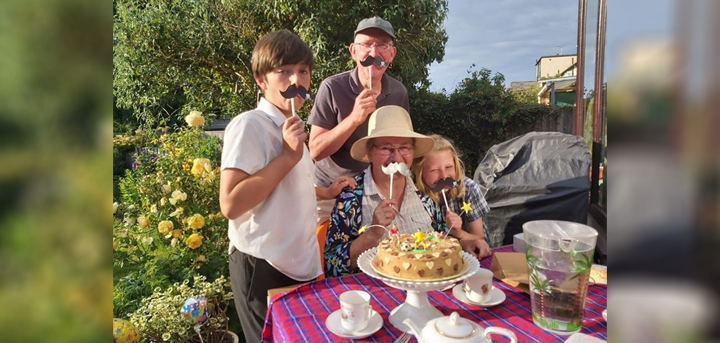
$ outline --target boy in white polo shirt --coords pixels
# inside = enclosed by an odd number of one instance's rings
[[[286,29],[267,34],[258,41],[252,53],[251,63],[254,77],[263,94],[257,108],[235,117],[225,130],[220,189],[220,203],[222,212],[229,220],[230,258],[229,267],[235,302],[247,343],[259,342],[267,309],[267,289],[292,285],[314,279],[322,273],[315,233],[316,219],[316,195],[314,187],[314,166],[305,143],[307,137],[303,122],[292,114],[291,100],[279,94],[291,85],[302,86],[309,90],[313,58],[311,50],[298,36]],[[297,96],[293,100],[297,109],[302,106],[304,100]]]

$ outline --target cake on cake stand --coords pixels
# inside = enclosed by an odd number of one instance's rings
[[[391,287],[408,292],[404,303],[392,310],[389,319],[392,325],[404,332],[409,332],[411,328],[402,322],[409,318],[421,328],[432,319],[444,316],[444,314],[429,303],[427,292],[441,290],[451,285],[464,280],[476,273],[479,268],[479,262],[475,257],[466,252],[461,252],[465,265],[459,274],[446,278],[426,281],[399,279],[384,275],[376,271],[372,263],[377,253],[377,247],[364,251],[358,258],[358,266],[363,272],[371,277],[382,281]]]

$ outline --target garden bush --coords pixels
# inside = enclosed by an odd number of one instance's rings
[[[113,242],[114,259],[114,317],[123,317],[138,308],[141,299],[151,294],[153,289],[159,287],[164,289],[174,283],[192,279],[199,274],[213,280],[222,275],[227,275],[227,220],[220,212],[218,199],[221,143],[217,137],[206,135],[196,126],[171,133],[141,132],[144,147],[138,149],[131,167],[119,181],[119,195],[114,205]]]

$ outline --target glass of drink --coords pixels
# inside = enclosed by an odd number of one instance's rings
[[[524,237],[527,243],[527,256],[533,320],[536,325],[551,332],[569,335],[581,329],[589,277],[592,265],[594,251],[598,234],[596,230],[585,225],[571,222],[548,220],[526,222],[523,226]]]

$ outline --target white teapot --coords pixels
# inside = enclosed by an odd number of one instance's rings
[[[498,327],[490,327],[483,329],[475,323],[469,320],[460,317],[457,312],[453,312],[450,316],[436,318],[429,321],[422,330],[410,319],[406,319],[402,322],[410,327],[410,331],[417,339],[419,343],[491,343],[490,334],[495,333],[508,337],[511,343],[516,343],[517,339],[514,333],[509,330]]]

